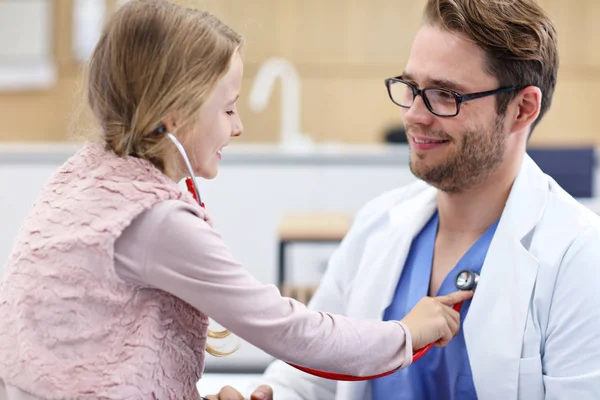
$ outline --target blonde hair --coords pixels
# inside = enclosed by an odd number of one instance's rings
[[[106,147],[120,156],[134,156],[148,160],[164,173],[168,165],[167,154],[173,154],[173,145],[165,135],[157,132],[167,114],[175,112],[183,123],[177,127],[181,138],[197,118],[199,111],[219,81],[229,70],[231,60],[243,41],[242,37],[210,13],[181,6],[166,0],[131,0],[116,11],[105,26],[90,61],[87,89],[87,100],[96,121],[100,125],[102,138]],[[223,339],[231,334],[227,330],[218,332],[208,331],[209,338]],[[217,357],[233,353],[220,351],[211,345],[207,345],[207,352]]]
[[[173,154],[172,147],[165,135],[157,134],[156,130],[167,115],[176,112],[182,124],[176,127],[180,141],[199,115],[199,111],[219,81],[228,71],[234,54],[243,42],[242,37],[210,13],[196,9],[184,7],[165,0],[131,0],[117,10],[107,23],[90,60],[87,94],[87,99],[107,147],[120,156],[129,155],[147,159],[165,173],[167,154]]]

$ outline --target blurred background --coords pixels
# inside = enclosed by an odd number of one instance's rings
[[[282,58],[293,65],[296,74],[283,72],[285,81],[292,85],[296,76],[301,89],[299,98],[292,99],[299,107],[299,129],[315,141],[360,144],[381,143],[384,131],[400,123],[398,111],[388,100],[382,80],[402,73],[414,34],[419,26],[423,0],[256,0],[219,0],[185,1],[211,11],[245,36],[244,58],[245,66],[244,92],[239,105],[247,133],[237,141],[252,143],[276,143],[280,141],[282,84],[277,80],[264,110],[254,112],[249,101],[252,87],[261,68],[273,57]],[[60,142],[69,139],[69,125],[74,107],[80,103],[81,67],[97,38],[100,19],[118,6],[119,0],[0,0],[0,117],[4,127],[0,136],[3,141],[35,142],[40,141]],[[558,29],[561,66],[553,107],[532,137],[532,144],[570,146],[592,145],[600,142],[594,117],[599,101],[600,53],[598,46],[600,2],[593,0],[541,0],[542,4],[552,16]],[[262,85],[269,85],[276,76],[268,73]]]
[[[259,280],[280,285],[284,293],[307,302],[318,283],[328,258],[347,229],[353,213],[370,198],[414,180],[407,167],[408,153],[398,108],[389,101],[383,79],[401,74],[415,33],[419,26],[425,0],[208,0],[182,2],[208,9],[245,36],[245,77],[238,107],[246,133],[225,150],[219,177],[211,182],[199,181],[202,196],[232,252]],[[38,192],[51,173],[76,151],[88,128],[83,90],[85,63],[98,38],[102,22],[123,2],[116,0],[0,0],[0,185],[0,275],[18,228]],[[600,111],[600,24],[600,0],[542,0],[558,28],[561,65],[552,108],[532,136],[530,152],[540,166],[583,203],[598,212],[600,180],[596,158],[600,137],[596,116]],[[222,360],[209,357],[207,370],[215,375],[205,381],[218,387],[219,372],[250,374],[262,372],[271,357],[245,343],[239,352]],[[251,375],[234,375],[238,381]]]

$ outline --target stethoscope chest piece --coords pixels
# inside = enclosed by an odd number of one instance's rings
[[[457,274],[456,278],[456,282],[455,282],[457,289],[462,290],[474,290],[477,286],[479,278],[479,274],[475,272],[468,270],[463,270]]]
[[[332,373],[311,369],[293,364],[289,364],[294,367],[309,374],[327,379],[342,381],[360,381],[377,379],[391,374],[397,371],[399,368],[375,376],[363,377],[358,377]],[[456,275],[455,284],[458,290],[475,290],[479,279],[479,273],[469,270],[462,270]],[[432,343],[422,348],[417,350],[413,354],[413,362],[419,359],[433,347],[433,343]],[[459,313],[463,302],[454,304],[452,308]]]

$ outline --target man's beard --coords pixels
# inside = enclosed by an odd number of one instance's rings
[[[503,116],[497,116],[491,129],[486,131],[480,129],[465,131],[461,138],[458,148],[448,155],[446,160],[436,165],[429,166],[418,161],[426,159],[427,155],[411,154],[410,161],[410,170],[418,178],[447,193],[458,193],[473,187],[487,179],[503,161],[506,147],[507,136],[503,131]],[[450,137],[446,133],[439,132],[431,137],[441,138]]]

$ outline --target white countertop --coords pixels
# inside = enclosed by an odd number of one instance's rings
[[[288,147],[273,143],[231,143],[223,152],[223,165],[232,165],[248,164],[257,165],[274,164],[317,165],[342,165],[346,164],[357,165],[371,165],[406,166],[408,162],[409,152],[408,146],[403,144],[352,144],[331,142],[304,146]],[[0,164],[60,164],[76,152],[83,142],[0,142]],[[600,160],[600,148],[597,156]]]
[[[260,385],[260,374],[234,374],[222,373],[218,374],[214,373],[205,373],[200,381],[198,382],[197,387],[201,395],[204,396],[211,394],[217,394],[223,386],[230,386],[238,390],[244,395],[250,395],[245,391],[249,390],[253,390],[254,386]]]
[[[276,144],[258,143],[256,144],[230,144],[223,152],[223,163],[228,164],[285,162],[300,163],[339,163],[350,162],[354,163],[397,164],[405,164],[408,160],[408,147],[404,145],[377,145],[339,144],[333,143],[304,147],[287,147]],[[61,163],[77,151],[83,143],[71,142],[33,142],[29,143],[11,142],[0,143],[0,163],[28,163],[32,164]]]

